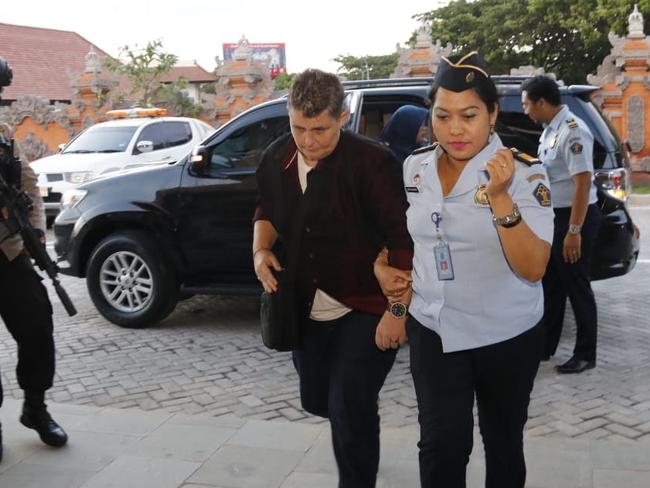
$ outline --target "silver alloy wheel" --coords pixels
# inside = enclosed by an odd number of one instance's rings
[[[108,256],[103,262],[99,271],[99,283],[103,296],[111,306],[122,312],[132,313],[144,309],[152,299],[154,294],[154,285],[151,270],[145,261],[137,254],[126,251],[119,251]]]

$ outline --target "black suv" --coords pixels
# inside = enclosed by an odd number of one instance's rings
[[[165,318],[174,308],[180,297],[196,294],[220,293],[239,294],[260,292],[253,270],[251,254],[252,229],[251,220],[255,207],[256,193],[255,172],[261,152],[275,139],[290,130],[285,99],[277,99],[251,108],[218,129],[199,149],[204,158],[200,165],[190,155],[174,163],[135,170],[86,183],[64,194],[61,213],[55,221],[56,251],[61,261],[68,261],[63,273],[86,278],[88,290],[96,307],[106,319],[123,327],[143,327]],[[599,191],[599,203],[604,216],[593,259],[592,279],[602,279],[627,273],[635,266],[639,248],[638,231],[633,224],[625,204],[629,191],[629,163],[620,141],[605,119],[588,99],[596,88],[591,86],[562,87],[563,102],[589,125],[595,137],[594,160]],[[392,113],[403,104],[426,106],[429,79],[346,81],[351,116],[347,129],[375,138]],[[505,144],[535,155],[541,129],[522,112],[519,86],[525,77],[496,77],[500,93],[500,111],[497,130]]]

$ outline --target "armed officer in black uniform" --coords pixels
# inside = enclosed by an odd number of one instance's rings
[[[44,443],[57,447],[67,443],[67,435],[48,413],[44,399],[45,393],[52,385],[55,365],[55,355],[53,335],[52,309],[47,292],[23,247],[23,241],[19,234],[8,236],[6,223],[9,216],[8,208],[2,207],[0,213],[0,316],[18,345],[18,362],[16,372],[19,385],[24,391],[24,402],[20,422],[27,427],[36,430]],[[0,173],[6,183],[20,188],[31,197],[34,203],[30,218],[32,224],[38,231],[44,245],[45,218],[43,202],[38,190],[36,175],[27,164],[17,165],[13,156],[10,130],[6,124],[0,124]],[[11,82],[11,72],[4,60],[0,57],[0,90]],[[2,438],[0,429],[0,460],[2,456]],[[0,383],[0,407],[3,399],[2,387]]]

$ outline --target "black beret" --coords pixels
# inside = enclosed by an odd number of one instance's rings
[[[438,86],[456,92],[460,92],[474,87],[481,84],[489,79],[487,64],[476,51],[474,51],[454,61],[442,56],[433,82]]]

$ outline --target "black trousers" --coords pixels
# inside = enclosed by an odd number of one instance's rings
[[[28,258],[24,256],[20,256],[9,262],[0,250],[0,316],[18,345],[18,360],[16,372],[19,385],[25,392],[26,396],[39,397],[52,386],[55,366],[55,354],[53,334],[52,308],[45,288]],[[0,383],[0,406],[3,398],[2,387]]]
[[[480,431],[483,439],[486,458],[486,488],[524,488],[526,471],[523,448],[523,429],[526,422],[530,395],[538,368],[543,342],[543,329],[540,324],[518,336],[503,342],[471,350],[443,353],[440,336],[410,317],[407,323],[412,373],[418,402],[420,430],[419,453],[420,479],[422,488],[464,488],[466,484],[466,468],[473,446],[473,404],[476,395]]]
[[[333,447],[339,473],[339,488],[371,488],[375,486],[379,461],[379,445],[380,423],[378,411],[378,394],[395,360],[396,350],[382,352],[376,347],[374,338],[379,316],[354,311],[335,321],[326,322],[306,321],[303,328],[302,347],[293,353],[294,362],[300,378],[300,392],[302,405],[305,411],[330,419]]]
[[[554,355],[559,343],[563,327],[567,297],[569,298],[576,319],[576,341],[573,355],[582,360],[595,360],[597,345],[597,306],[590,282],[590,269],[593,247],[601,223],[601,214],[597,205],[591,204],[588,208],[581,235],[581,257],[575,264],[565,262],[563,256],[563,242],[568,229],[571,208],[554,209],[555,215],[554,223],[555,227],[551,255],[543,281],[545,303],[544,322],[546,330],[546,343],[544,351],[545,357]]]

